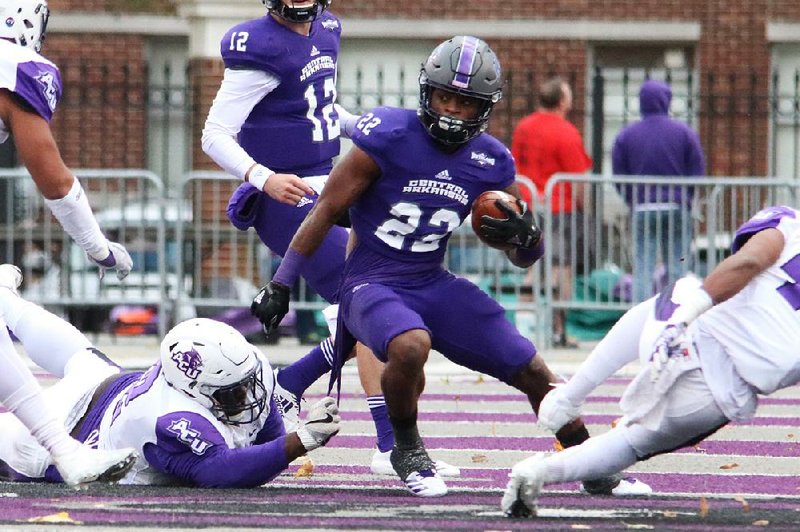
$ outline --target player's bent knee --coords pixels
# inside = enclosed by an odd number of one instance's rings
[[[405,332],[397,336],[390,342],[388,351],[390,363],[412,366],[422,366],[427,360],[429,352],[431,348],[431,342],[429,334],[425,331],[420,329],[415,329]]]

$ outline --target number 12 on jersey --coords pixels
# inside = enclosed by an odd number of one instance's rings
[[[318,109],[319,105],[314,84],[309,84],[304,93],[304,97],[308,105],[306,116],[312,124],[312,142],[321,142],[333,140],[340,136],[340,124],[337,117],[334,117],[334,104],[336,97],[336,91],[335,82],[333,77],[325,77],[323,83],[323,92],[324,98],[330,102],[326,104],[320,109]],[[322,115],[320,117],[316,116],[318,112]]]

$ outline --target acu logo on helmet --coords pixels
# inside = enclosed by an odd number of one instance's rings
[[[171,358],[176,364],[177,368],[182,372],[190,379],[197,379],[202,372],[202,359],[199,353],[192,347],[184,347],[179,344],[174,346]]]

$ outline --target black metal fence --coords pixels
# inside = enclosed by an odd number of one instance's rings
[[[615,133],[626,124],[638,119],[638,88],[646,78],[666,79],[673,87],[672,115],[697,129],[706,153],[709,175],[773,175],[800,179],[800,71],[781,76],[776,72],[766,80],[755,71],[719,74],[712,72],[699,75],[693,70],[648,70],[598,67],[591,72],[561,74],[574,87],[575,105],[569,118],[582,130],[597,173],[610,173],[608,157]],[[177,183],[183,174],[192,169],[191,149],[201,125],[191,123],[192,116],[203,116],[190,90],[191,72],[166,65],[138,69],[110,64],[98,65],[67,60],[60,65],[65,81],[64,95],[52,127],[67,162],[76,167],[146,168],[163,177],[166,183]],[[356,113],[378,105],[416,106],[418,98],[415,72],[401,70],[390,77],[378,72],[358,71],[349,86],[339,86],[339,102]],[[495,110],[490,131],[509,145],[517,122],[537,107],[537,85],[554,72],[508,71],[504,98]],[[14,165],[7,143],[0,152],[0,166]],[[380,78],[367,90],[362,82],[366,75]]]

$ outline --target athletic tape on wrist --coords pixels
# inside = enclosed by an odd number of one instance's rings
[[[258,189],[263,191],[264,187],[268,180],[275,172],[272,171],[261,165],[257,165],[251,171],[248,177],[248,182]]]

